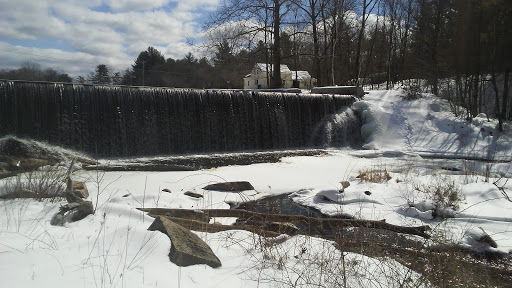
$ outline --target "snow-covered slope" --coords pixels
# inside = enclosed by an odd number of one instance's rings
[[[357,103],[356,107],[364,114],[365,123],[363,129],[363,135],[367,140],[364,147],[368,149],[386,150],[418,153],[423,155],[450,156],[457,157],[512,160],[512,134],[509,123],[505,123],[505,132],[500,134],[497,128],[497,121],[493,119],[488,120],[484,114],[479,115],[470,122],[454,116],[450,109],[449,103],[430,94],[424,94],[423,98],[415,100],[405,100],[401,98],[402,91],[393,90],[389,91],[370,91],[361,103]]]

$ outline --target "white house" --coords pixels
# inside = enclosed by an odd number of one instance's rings
[[[252,73],[247,75],[243,78],[244,82],[244,89],[268,89],[270,86],[271,76],[274,70],[273,65],[269,64],[261,63],[257,63],[250,72]],[[290,88],[294,87],[298,88],[303,89],[310,89],[316,86],[316,79],[311,77],[307,71],[291,71],[288,66],[283,64],[280,68],[281,77],[282,83],[282,88]],[[294,81],[298,81],[298,83],[294,86]]]
[[[315,87],[317,83],[317,79],[316,78],[312,78],[308,71],[291,71],[292,75],[292,80],[294,81],[298,81],[298,88],[301,89],[305,89],[309,90]]]

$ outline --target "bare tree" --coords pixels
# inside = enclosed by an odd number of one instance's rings
[[[314,59],[313,64],[313,68],[314,74],[317,78],[320,85],[322,83],[322,79],[320,69],[320,57],[319,53],[320,49],[318,35],[318,19],[324,5],[324,1],[316,0],[291,0],[292,3],[305,14],[308,19],[307,22],[310,26],[311,24],[313,43],[313,57]]]
[[[355,73],[354,77],[356,82],[356,86],[360,85],[359,81],[361,70],[361,48],[365,29],[368,18],[379,1],[380,0],[363,0],[362,7],[362,12],[360,28],[357,45],[357,48],[355,64]]]
[[[272,74],[270,83],[272,88],[278,88],[282,87],[280,71],[281,59],[281,45],[280,41],[281,23],[289,10],[290,9],[288,0],[262,0],[258,1],[242,0],[228,0],[223,2],[215,14],[212,15],[212,19],[206,25],[209,29],[213,29],[227,23],[237,22],[248,24],[245,30],[241,30],[238,35],[233,35],[233,37],[239,37],[250,34],[254,35],[263,32],[266,46],[268,39],[269,33],[271,37],[271,54],[268,58],[272,59]]]

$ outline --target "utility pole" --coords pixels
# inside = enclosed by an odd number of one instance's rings
[[[145,82],[144,84],[145,80],[144,82],[145,78],[144,80],[145,74],[144,76],[145,72],[144,70],[145,64],[145,60],[143,60],[142,63],[143,64],[142,71],[142,86],[145,86]]]
[[[298,78],[297,59],[297,45],[296,38],[297,28],[298,27],[294,26],[294,32],[293,36],[294,46],[294,59],[295,77],[295,81],[291,81],[293,82],[293,87],[296,88],[300,88],[299,80]],[[297,23],[297,10],[295,10],[295,13],[294,17],[295,22],[293,23]],[[299,25],[297,24],[296,24],[294,25]]]

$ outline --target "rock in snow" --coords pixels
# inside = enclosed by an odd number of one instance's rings
[[[235,182],[226,182],[211,184],[204,187],[203,189],[208,190],[226,191],[233,192],[239,192],[249,190],[254,190],[254,188],[249,182],[245,181],[239,181]]]
[[[165,217],[159,216],[154,221],[148,229],[151,231],[159,231],[167,235],[170,239],[172,243],[171,249],[169,255],[171,261],[177,265],[182,267],[199,264],[205,264],[210,266],[216,268],[221,266],[221,262],[217,256],[213,252],[211,248],[198,236],[180,225],[173,222]]]

